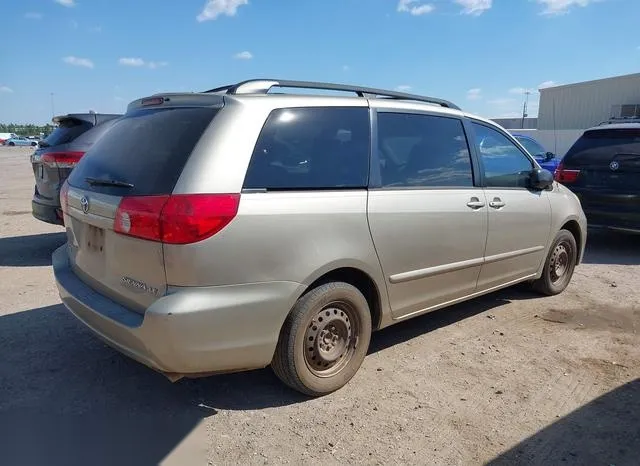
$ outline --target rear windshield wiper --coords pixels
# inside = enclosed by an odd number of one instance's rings
[[[86,177],[85,180],[89,185],[111,186],[120,187],[133,188],[134,186],[133,184],[126,182],[117,180],[103,179],[90,177]]]

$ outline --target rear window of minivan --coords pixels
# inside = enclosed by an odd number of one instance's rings
[[[129,113],[117,121],[109,131],[93,145],[69,177],[69,184],[75,187],[106,194],[119,195],[158,195],[171,193],[193,149],[203,133],[217,113],[220,108],[204,107],[177,107],[158,109],[142,109]],[[133,184],[133,188],[88,184],[87,178],[116,181]]]

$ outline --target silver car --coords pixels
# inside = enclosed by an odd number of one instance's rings
[[[68,240],[53,256],[55,276],[63,302],[72,313],[110,346],[174,379],[271,366],[284,383],[308,395],[317,396],[339,389],[353,377],[366,355],[373,330],[525,281],[545,296],[560,293],[567,287],[586,246],[586,220],[577,197],[543,170],[507,132],[490,121],[467,114],[453,104],[440,99],[374,89],[323,83],[253,80],[204,92],[155,95],[132,102],[124,115],[78,164],[63,187],[61,201]],[[268,91],[275,87],[347,91],[356,96],[275,94]]]

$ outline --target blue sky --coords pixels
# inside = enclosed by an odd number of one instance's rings
[[[56,114],[82,111],[123,112],[130,100],[161,91],[196,91],[255,77],[332,81],[406,90],[452,100],[466,110],[488,117],[516,116],[521,112],[524,89],[531,89],[530,115],[537,114],[537,90],[541,85],[562,84],[640,71],[640,40],[636,33],[640,16],[640,0],[165,0],[14,0],[3,4],[0,58],[0,122],[48,122],[52,114],[51,93]]]

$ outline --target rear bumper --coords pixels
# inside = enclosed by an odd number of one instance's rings
[[[56,282],[64,305],[82,322],[109,345],[130,357],[158,371],[175,375],[193,376],[219,372],[227,372],[265,367],[270,364],[284,320],[304,286],[293,282],[272,282],[212,287],[170,288],[167,295],[160,298],[142,315],[123,307],[89,287],[75,275],[68,261],[67,246],[65,245],[53,252],[53,266]]]
[[[581,201],[582,207],[587,218],[589,227],[594,227],[612,229],[624,231],[640,231],[640,195],[636,194],[610,193],[578,188],[574,188],[574,191]]]
[[[54,204],[42,199],[35,195],[32,200],[32,215],[37,219],[44,222],[57,225],[63,225],[63,218],[61,209],[59,204]]]

